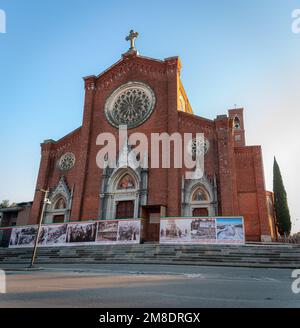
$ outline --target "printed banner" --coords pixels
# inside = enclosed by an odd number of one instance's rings
[[[118,237],[117,242],[120,243],[140,243],[140,228],[141,230],[140,220],[124,220],[118,222]]]
[[[20,227],[14,228],[13,227],[10,239],[9,247],[33,247],[34,245],[38,227],[36,226],[28,226],[24,227]]]
[[[209,244],[225,243],[228,244],[241,244],[245,243],[244,224],[242,217],[230,218],[199,218],[192,217],[194,218],[162,218],[160,222],[160,244],[186,243]]]
[[[117,242],[118,232],[118,221],[104,221],[102,222],[98,222],[98,228],[96,240],[97,243],[115,243]]]
[[[60,246],[66,243],[67,228],[67,224],[62,224],[64,225],[56,225],[42,226],[41,232],[39,238],[39,246]]]
[[[243,218],[217,218],[216,220],[217,238],[217,242],[222,243],[227,243],[231,244],[238,243],[245,243],[244,225]]]
[[[140,220],[114,220],[112,221],[106,221],[98,222],[98,229],[96,241],[99,244],[117,244],[140,243],[140,231],[141,227]]]
[[[97,223],[93,222],[93,223],[88,222],[90,223],[70,224],[68,226],[66,243],[74,243],[78,244],[81,243],[94,243],[95,241],[96,235]]]
[[[140,243],[141,226],[139,218],[136,220],[118,220],[91,222],[75,223],[48,225],[42,225],[41,232],[39,238],[39,246],[43,247],[60,246],[103,244],[131,244]],[[0,230],[0,242],[2,247],[8,247],[12,248],[23,247],[33,247],[37,232],[37,226],[27,226],[25,227],[17,227],[10,229],[6,229]]]

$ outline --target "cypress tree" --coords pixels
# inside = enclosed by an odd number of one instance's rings
[[[281,235],[290,235],[291,229],[291,221],[286,192],[283,182],[279,166],[274,156],[273,175],[273,184],[274,200],[274,204],[277,221],[278,226],[278,230]]]

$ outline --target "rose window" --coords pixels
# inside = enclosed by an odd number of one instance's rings
[[[127,125],[128,128],[133,128],[138,126],[145,122],[151,114],[154,108],[155,104],[155,97],[154,93],[151,88],[143,83],[135,82],[129,82],[116,90],[108,99],[105,106],[105,115],[108,120],[113,126],[118,127],[121,125]]]
[[[70,170],[70,169],[74,167],[75,163],[75,155],[72,153],[67,153],[63,155],[62,155],[59,161],[59,168],[64,171]]]
[[[209,140],[203,137],[199,137],[201,138],[195,138],[191,140],[190,141],[188,145],[188,150],[190,154],[190,155],[195,156],[196,154],[197,146],[197,144],[200,150],[200,154],[201,154],[201,150],[205,151],[204,152],[204,156],[208,151],[210,146]]]

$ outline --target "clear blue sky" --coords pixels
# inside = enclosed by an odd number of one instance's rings
[[[160,59],[176,55],[180,56],[183,64],[182,79],[195,113],[208,118],[224,113],[235,104],[245,107],[248,144],[263,144],[267,188],[272,189],[272,158],[276,154],[286,184],[293,220],[299,219],[297,227],[300,231],[300,210],[298,206],[300,175],[297,169],[300,165],[300,34],[293,34],[291,28],[292,21],[291,14],[293,10],[300,7],[300,0],[187,0],[183,1],[169,0],[136,1],[72,0],[0,0],[0,9],[5,10],[7,17],[7,34],[0,34],[0,105],[1,114],[0,129],[1,157],[0,164],[0,200],[23,201],[32,199],[39,165],[40,153],[39,143],[48,138],[57,139],[81,125],[84,96],[82,76],[99,73],[118,60],[129,47],[124,39],[131,27],[140,32],[137,44],[140,54]]]

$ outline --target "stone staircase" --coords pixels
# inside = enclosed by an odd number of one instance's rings
[[[140,244],[136,245],[101,245],[85,246],[63,247],[39,248],[36,263],[37,265],[56,264],[99,264],[104,263],[108,264],[115,263],[146,264],[165,264],[200,265],[225,266],[256,267],[300,268],[300,245],[284,245],[280,244],[264,245],[260,244],[238,245],[170,245],[148,244]],[[0,248],[0,268],[6,265],[29,264],[31,259],[32,249],[28,248],[10,249],[4,248]]]

